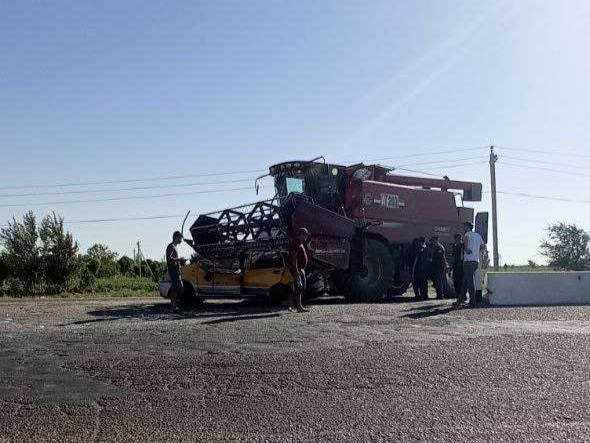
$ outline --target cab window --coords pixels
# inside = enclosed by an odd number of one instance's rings
[[[291,177],[286,177],[286,183],[287,195],[291,193],[303,193],[304,191],[304,183],[303,179]]]

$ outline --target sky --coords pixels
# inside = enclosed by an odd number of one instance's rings
[[[40,217],[54,210],[62,215],[83,251],[96,242],[105,243],[121,254],[131,255],[138,239],[146,256],[161,258],[172,231],[179,228],[186,210],[196,214],[253,201],[272,194],[271,182],[264,180],[260,196],[254,192],[253,179],[275,162],[324,156],[330,161],[344,164],[386,157],[389,164],[481,183],[489,190],[488,146],[498,146],[497,178],[498,196],[500,262],[505,263],[543,262],[537,248],[549,223],[560,221],[575,223],[590,231],[590,85],[590,3],[586,1],[364,1],[165,1],[4,1],[0,2],[0,210],[0,226],[31,209]],[[169,216],[170,218],[89,223],[85,220]],[[573,201],[534,199],[530,195],[566,198]],[[490,210],[489,194],[476,209]]]

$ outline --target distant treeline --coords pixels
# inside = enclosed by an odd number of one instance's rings
[[[65,231],[62,217],[54,213],[47,215],[38,224],[34,213],[28,212],[20,221],[14,218],[0,232],[0,294],[14,296],[49,294],[93,292],[106,292],[126,289],[147,291],[156,289],[156,284],[164,272],[166,263],[149,260],[135,261],[126,256],[119,257],[104,244],[95,244],[84,253],[80,253],[78,244],[71,233]]]

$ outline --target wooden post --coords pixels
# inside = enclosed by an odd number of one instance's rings
[[[497,201],[496,194],[496,176],[495,165],[499,157],[494,153],[494,147],[490,145],[490,157],[489,161],[490,167],[491,189],[492,207],[493,238],[493,267],[495,271],[499,271],[499,258],[498,235]]]

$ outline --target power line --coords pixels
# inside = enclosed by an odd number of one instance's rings
[[[437,174],[430,171],[417,170],[413,169],[409,169],[404,167],[400,167],[392,166],[392,170],[397,171],[395,170],[407,172],[421,174],[438,178],[445,178],[441,173]],[[458,164],[453,164],[438,166],[436,167],[443,167],[446,169],[451,169],[471,165],[484,164],[488,164],[487,160],[485,161],[470,162]]]
[[[243,187],[241,188],[225,189],[194,191],[179,193],[172,193],[143,196],[130,196],[98,199],[78,200],[73,200],[59,201],[35,203],[15,204],[10,204],[0,205],[0,208],[22,207],[33,206],[47,206],[52,205],[73,204],[84,203],[105,202],[129,200],[171,197],[187,195],[204,194],[224,192],[230,192],[246,190],[252,190],[252,187]]]
[[[557,201],[566,202],[581,203],[586,204],[590,203],[590,200],[582,200],[556,196],[551,196],[534,194],[519,192],[497,191],[498,194],[528,198],[536,199]],[[484,193],[489,193],[489,191],[484,191]]]
[[[97,185],[119,184],[156,181],[209,177],[245,174],[253,174],[266,172],[267,168],[259,168],[259,169],[232,171],[200,173],[181,175],[162,176],[122,179],[70,182],[51,184],[21,185],[15,185],[1,186],[0,190],[19,189],[29,189],[50,188],[71,187]],[[374,161],[410,158],[424,156],[446,154],[471,151],[484,148],[482,147],[463,148],[426,152],[402,156],[390,157],[385,157],[377,159],[365,160],[368,161]]]
[[[575,164],[561,163],[556,162],[552,161],[546,161],[534,159],[527,159],[509,156],[502,154],[501,158],[516,161],[528,162],[549,165],[562,166],[570,168],[576,168],[587,169],[589,166]]]
[[[80,182],[73,182],[57,184],[33,185],[13,185],[0,187],[0,190],[15,189],[47,188],[70,187],[96,185],[117,184],[139,182],[143,182],[180,179],[202,177],[208,177],[243,174],[260,173],[266,171],[265,169],[257,169],[253,170],[231,171],[224,172],[204,173],[183,175],[151,177],[124,179]]]
[[[0,208],[10,208],[34,206],[66,205],[70,204],[91,203],[112,202],[116,201],[135,200],[171,197],[177,196],[201,194],[225,192],[231,192],[252,189],[249,187],[241,187],[241,188],[193,191],[178,193],[169,193],[144,196],[133,196],[113,197],[94,199],[74,200],[70,200],[43,202],[34,202],[6,204],[0,205]],[[395,169],[408,172],[418,173],[435,177],[443,177],[433,173],[404,168],[395,168]],[[141,189],[160,188],[162,187],[138,187],[134,189]],[[206,183],[197,183],[188,185],[178,185],[181,186],[189,186],[205,184]],[[451,165],[448,168],[464,166],[465,164]],[[131,190],[132,188],[126,188],[128,189],[110,190],[108,191],[116,191]],[[95,190],[93,192],[105,192],[108,190]],[[73,193],[81,193],[81,191],[70,191]],[[7,197],[10,195],[0,195],[0,197]],[[60,194],[62,193],[50,193],[50,195]],[[31,194],[34,195],[45,195],[43,194]],[[238,182],[239,180],[227,182]]]
[[[73,224],[100,223],[112,222],[129,221],[154,220],[163,219],[169,219],[182,218],[182,213],[177,215],[158,215],[134,217],[95,219],[65,221],[66,223]],[[497,191],[498,194],[526,198],[577,203],[589,204],[590,200],[581,200],[564,197],[554,196],[540,195],[521,192]],[[137,198],[153,198],[165,196],[169,196],[172,194],[163,194],[165,195],[149,196],[142,196]],[[216,192],[233,191],[228,189],[229,190],[219,190],[196,192],[199,193]],[[192,194],[194,193],[179,193],[171,195],[185,195]],[[417,172],[425,174],[425,171],[413,171]],[[246,189],[251,189],[249,188],[240,188],[237,190]],[[489,193],[489,191],[483,191],[485,194]],[[2,225],[5,227],[9,225]]]
[[[472,161],[476,158],[472,156],[471,157],[467,157],[454,159],[440,159],[435,161],[417,162],[419,163],[404,164],[398,165],[398,167],[411,166],[431,165],[435,165],[435,166],[441,163],[452,164],[456,164],[456,162]],[[451,161],[454,163],[449,163],[447,162]],[[482,158],[484,157],[479,157]]]
[[[399,167],[395,168],[397,167],[392,166],[391,169],[395,171],[395,170],[407,172],[420,174],[434,177],[438,178],[442,178],[443,177],[439,174],[435,174],[427,171],[422,171],[411,169]]]
[[[208,177],[256,173],[262,173],[267,169],[259,169],[204,173],[180,175],[148,177],[110,180],[70,182],[54,184],[20,185],[1,186],[0,190],[17,189],[51,188],[117,184],[181,179],[201,177]],[[410,158],[457,153],[462,152],[473,152],[486,147],[480,146],[475,147],[468,147],[426,152],[400,156],[394,156],[377,158],[366,160],[370,162],[388,160],[398,160]],[[570,155],[582,158],[590,158],[590,156],[560,151],[546,151],[534,149],[515,148],[499,146],[500,150],[518,151],[523,152],[538,153],[548,155]],[[425,173],[426,175],[437,175],[435,174]],[[528,160],[533,161],[540,163],[538,160]],[[50,195],[47,192],[42,195]],[[415,171],[418,173],[424,173],[420,171]],[[415,172],[409,170],[407,172]],[[515,158],[513,160],[520,160]]]
[[[534,166],[518,164],[512,163],[502,162],[502,165],[513,167],[528,169],[531,169],[547,171],[557,173],[567,174],[571,176],[590,177],[590,174],[586,174],[582,173],[563,170],[539,166]]]
[[[33,192],[6,194],[0,194],[0,198],[59,195],[70,195],[94,193],[131,191],[183,187],[200,186],[248,182],[253,180],[253,178],[246,178],[248,179],[227,180],[208,182],[200,182],[184,184],[172,184],[149,186],[141,186],[122,188],[88,189],[63,191],[41,192]],[[469,162],[465,163],[456,163],[439,165],[439,167],[452,168],[479,163],[477,162]],[[405,170],[414,173],[414,170],[404,168],[404,166],[411,166],[414,164],[404,164],[393,168],[400,170]],[[417,163],[415,165],[439,163],[443,160],[433,161]],[[416,172],[428,175],[438,176],[438,175],[423,171],[415,171]],[[456,161],[472,160],[471,158],[461,158]],[[0,205],[0,207],[8,207],[5,205]],[[106,201],[104,200],[96,200],[99,201]]]
[[[370,162],[388,160],[398,160],[402,159],[418,157],[434,155],[450,154],[462,152],[473,152],[479,149],[487,149],[487,147],[481,146],[475,147],[468,147],[437,151],[426,152],[407,155],[391,157],[383,157],[364,160]]]
[[[438,164],[434,164],[430,167],[438,168],[442,168],[447,169],[478,164],[486,164],[489,162],[486,160],[480,160],[478,161],[470,161],[455,163]],[[411,164],[404,164],[402,165],[395,166],[394,165],[395,169],[399,169],[403,168],[407,166],[415,166]],[[426,163],[423,164],[426,165]]]
[[[501,146],[497,146],[498,149],[512,151],[532,153],[547,155],[558,155],[560,156],[567,155],[581,158],[590,159],[590,155],[578,154],[580,153],[569,151],[564,151],[560,149],[550,150],[533,149],[525,148],[517,148]]]
[[[73,224],[100,223],[107,222],[132,221],[151,220],[180,218],[184,215],[156,215],[154,216],[130,217],[116,218],[94,219],[64,221],[64,223]]]
[[[183,184],[173,184],[150,186],[144,186],[123,188],[111,189],[96,189],[67,191],[45,192],[35,192],[11,194],[0,194],[0,198],[11,197],[43,196],[52,195],[86,194],[87,193],[116,192],[144,190],[169,188],[180,187],[203,186],[209,185],[253,182],[255,178],[248,178],[246,179],[230,180],[211,182],[203,182]]]

